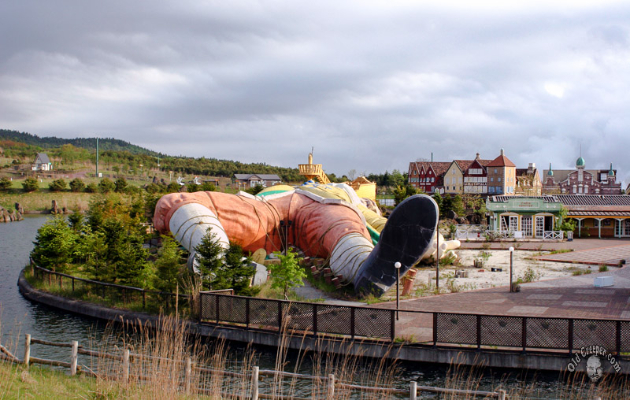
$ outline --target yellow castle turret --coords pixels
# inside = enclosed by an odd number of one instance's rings
[[[327,176],[324,172],[321,164],[313,164],[313,158],[312,153],[309,153],[308,164],[299,164],[299,174],[306,177],[308,181],[309,180],[316,180],[323,184],[327,184],[331,182],[330,181]]]

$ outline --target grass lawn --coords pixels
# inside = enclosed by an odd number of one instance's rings
[[[99,394],[95,379],[82,376],[71,377],[62,371],[48,369],[44,367],[32,366],[28,369],[21,365],[14,365],[7,362],[0,362],[0,398],[7,399],[20,399],[24,398],[41,399],[74,399],[97,398],[95,395]],[[102,396],[108,394],[100,393]]]
[[[43,211],[52,209],[52,200],[56,200],[59,207],[65,207],[71,210],[87,210],[89,202],[94,194],[86,193],[58,192],[52,192],[40,189],[38,192],[26,193],[15,190],[8,192],[0,192],[0,205],[6,209],[14,209],[16,202],[21,204],[26,212],[33,211]]]

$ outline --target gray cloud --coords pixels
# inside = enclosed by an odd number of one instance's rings
[[[571,168],[581,149],[589,168],[606,168],[612,161],[623,179],[630,180],[630,162],[624,154],[630,143],[630,122],[626,111],[630,98],[629,5],[622,2],[529,2],[516,6],[507,3],[450,1],[437,5],[402,1],[374,2],[189,1],[167,4],[144,1],[99,3],[79,1],[38,2],[28,1],[3,3],[0,22],[0,127],[63,137],[94,136],[116,137],[169,154],[212,157],[295,167],[315,145],[315,160],[339,176],[352,169],[363,172],[406,171],[409,161],[434,155],[435,160],[471,158],[478,152],[485,158],[496,158],[501,147],[519,167],[535,161],[540,167]]]

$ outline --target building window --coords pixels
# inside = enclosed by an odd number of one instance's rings
[[[501,177],[497,178],[497,182],[501,182],[501,178],[499,178]]]

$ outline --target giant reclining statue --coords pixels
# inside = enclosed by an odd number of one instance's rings
[[[191,253],[190,266],[194,261],[194,250],[208,230],[214,235],[222,247],[227,248],[230,241],[237,243],[246,251],[253,252],[262,248],[269,253],[282,250],[284,237],[308,256],[327,258],[334,274],[342,277],[343,281],[354,284],[355,290],[361,294],[371,293],[380,296],[396,282],[397,274],[394,263],[401,262],[400,276],[402,276],[424,256],[435,252],[433,244],[438,220],[438,208],[431,196],[415,195],[405,200],[396,207],[388,219],[367,208],[350,187],[344,184],[317,184],[310,181],[299,187],[279,185],[268,188],[255,196],[242,192],[236,195],[216,192],[175,193],[164,196],[157,202],[154,219],[154,227],[162,233],[170,232]],[[443,251],[452,246],[444,244],[437,252]]]

